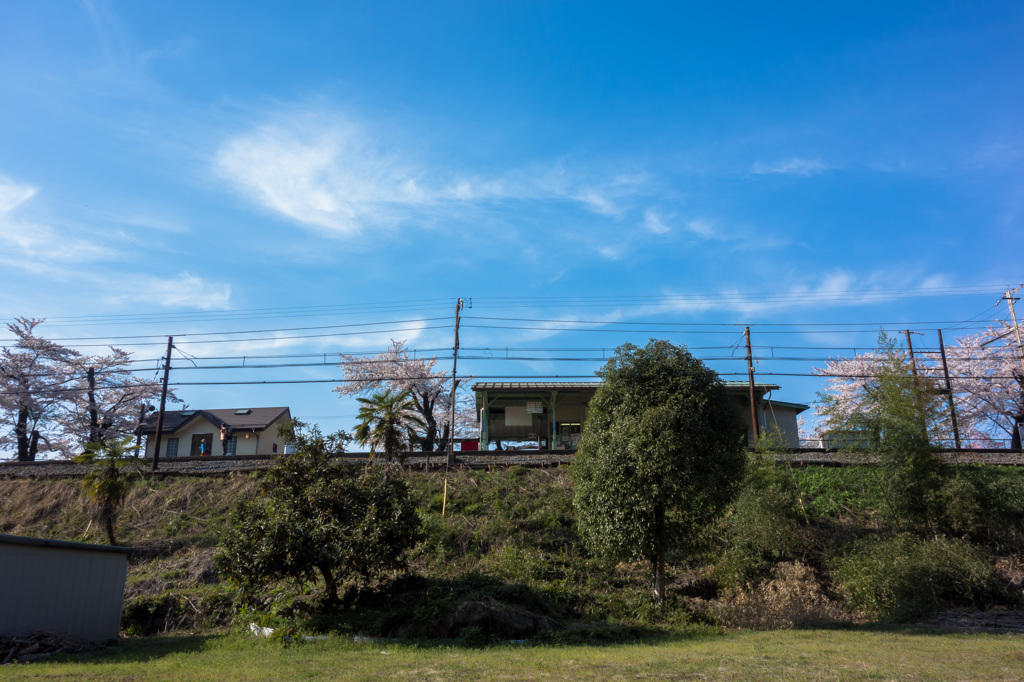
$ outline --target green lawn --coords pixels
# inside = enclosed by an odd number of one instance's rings
[[[278,643],[237,635],[153,637],[130,640],[105,653],[53,662],[4,667],[0,676],[6,679],[41,678],[92,679],[221,679],[246,680],[330,678],[367,679],[386,677],[405,679],[634,679],[638,678],[765,679],[1007,679],[1024,679],[1024,635],[940,634],[905,628],[757,632],[749,631],[679,638],[653,643],[592,646],[498,646],[479,649],[440,645],[388,644],[354,644],[347,638],[283,647]]]

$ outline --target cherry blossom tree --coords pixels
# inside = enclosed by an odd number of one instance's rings
[[[156,381],[134,376],[131,371],[131,353],[111,347],[108,355],[90,356],[41,337],[36,329],[44,320],[18,317],[7,329],[15,336],[14,342],[0,351],[0,446],[15,450],[20,461],[33,461],[40,452],[53,452],[68,458],[81,454],[85,443],[121,439],[134,432],[138,424],[141,406],[159,397],[160,385]],[[181,402],[171,390],[167,397],[173,402]]]
[[[423,425],[419,440],[422,450],[427,452],[443,449],[450,434],[451,412],[451,382],[449,373],[435,369],[437,358],[412,358],[406,347],[406,342],[392,340],[388,350],[373,357],[339,354],[339,366],[344,374],[345,382],[333,390],[342,395],[367,395],[383,389],[408,392]],[[470,431],[465,407],[456,413],[456,435]],[[469,379],[462,379],[459,386],[464,386]]]
[[[945,349],[953,401],[962,442],[969,447],[992,447],[1009,436],[1012,448],[1020,449],[1020,435],[1015,425],[1024,420],[1024,377],[1010,324],[1003,323],[980,334],[959,338]],[[818,428],[818,437],[838,423],[848,422],[852,416],[869,412],[873,407],[871,392],[875,380],[893,359],[885,352],[880,350],[845,358],[829,359],[824,368],[815,368],[813,373],[827,378],[823,396],[829,416]],[[927,382],[932,392],[938,395],[946,384],[939,351],[926,350],[915,354],[914,367],[923,382]],[[952,442],[952,420],[948,408],[943,407],[938,418],[928,427],[934,441]],[[903,352],[902,361],[910,371],[909,354]]]
[[[6,326],[15,337],[14,343],[0,351],[0,447],[15,447],[18,461],[34,461],[42,443],[44,451],[51,449],[50,439],[58,435],[53,431],[59,425],[60,405],[73,390],[72,384],[81,354],[37,335],[34,330],[44,320],[20,317]]]
[[[985,333],[959,338],[956,344],[947,348],[947,358],[961,429],[978,441],[990,437],[1011,438],[1011,448],[1020,449],[1020,434],[1017,425],[1024,420],[1024,375],[1011,324],[1002,323],[1000,327],[990,327]]]
[[[135,432],[139,424],[142,408],[149,403],[159,400],[162,385],[152,378],[134,376],[131,370],[131,353],[111,346],[109,355],[80,357],[76,362],[74,390],[69,392],[62,404],[58,419],[63,431],[55,448],[70,457],[81,453],[82,443],[103,442],[113,439],[121,439]],[[183,402],[169,389],[166,399],[173,403]]]
[[[825,390],[821,393],[823,404],[820,411],[824,418],[819,427],[822,437],[829,433],[834,441],[838,436],[847,438],[849,446],[877,445],[878,434],[865,432],[876,427],[881,420],[876,416],[884,413],[886,406],[882,402],[887,394],[881,389],[885,379],[896,377],[907,377],[906,386],[900,385],[901,390],[913,390],[922,434],[934,443],[949,437],[949,422],[939,407],[937,385],[934,377],[929,375],[916,359],[912,364],[908,353],[901,350],[893,339],[882,332],[877,350],[848,358],[828,359],[825,368],[815,368],[815,374],[827,377]],[[889,394],[899,391],[888,385]]]

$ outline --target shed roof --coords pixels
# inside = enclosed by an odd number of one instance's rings
[[[0,534],[0,544],[20,545],[92,552],[128,554],[133,550],[129,547],[104,545],[31,537]]]
[[[512,391],[535,390],[581,390],[596,389],[604,382],[596,381],[588,382],[477,382],[472,387],[474,391]]]
[[[165,411],[163,429],[163,433],[173,433],[197,417],[205,418],[219,428],[220,424],[224,423],[233,430],[250,431],[264,430],[286,413],[290,415],[290,407],[261,407],[257,408],[238,408],[203,410]],[[150,414],[142,427],[142,433],[156,433],[157,413]]]
[[[476,392],[484,391],[501,392],[508,392],[538,390],[593,390],[602,385],[603,381],[577,382],[569,382],[550,381],[546,382],[477,382],[471,388]],[[764,392],[781,389],[779,385],[768,383],[755,383],[755,389]],[[749,384],[745,381],[724,381],[726,387],[732,389],[742,388],[746,389]]]

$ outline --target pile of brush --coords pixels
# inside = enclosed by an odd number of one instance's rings
[[[59,653],[80,653],[102,649],[103,645],[76,637],[68,634],[43,631],[35,631],[28,635],[13,637],[0,637],[0,656],[2,656],[2,665],[17,663],[27,663],[48,658]]]

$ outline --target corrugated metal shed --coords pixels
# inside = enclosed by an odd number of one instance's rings
[[[0,535],[0,636],[17,636],[40,630],[67,633],[93,641],[101,641],[116,638],[119,634],[129,548],[60,541],[5,535]]]

